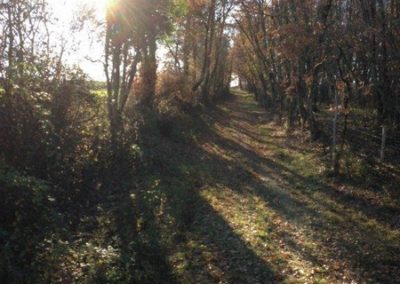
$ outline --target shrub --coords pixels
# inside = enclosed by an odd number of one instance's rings
[[[37,264],[37,256],[43,243],[47,237],[54,233],[54,229],[59,220],[59,216],[56,214],[55,205],[56,201],[51,192],[49,185],[45,182],[36,178],[23,175],[14,169],[7,166],[5,166],[3,162],[0,166],[0,279],[6,282],[15,282],[19,283],[26,282],[26,279],[34,279],[33,271]]]

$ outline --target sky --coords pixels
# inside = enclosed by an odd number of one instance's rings
[[[84,72],[88,74],[91,79],[105,82],[105,78],[102,60],[104,48],[102,43],[98,40],[99,36],[88,27],[80,32],[71,32],[72,23],[74,18],[83,7],[93,7],[96,18],[103,21],[106,13],[107,2],[113,0],[47,0],[54,17],[58,19],[51,29],[56,36],[56,41],[65,41],[67,45],[66,52],[64,59],[68,65],[79,65]],[[166,57],[167,50],[160,44],[157,54],[159,61],[159,69],[163,68]],[[97,62],[92,61],[97,60]]]
[[[50,28],[55,37],[55,40],[65,42],[66,46],[64,58],[65,62],[69,65],[79,65],[85,73],[87,73],[91,79],[104,81],[105,77],[103,69],[103,64],[101,63],[103,52],[103,46],[101,42],[98,42],[96,34],[87,27],[80,32],[72,32],[72,26],[74,17],[77,17],[79,10],[86,5],[94,8],[96,17],[102,20],[104,18],[106,7],[106,0],[48,0],[50,10],[57,20]],[[93,62],[93,60],[97,61],[99,62]]]

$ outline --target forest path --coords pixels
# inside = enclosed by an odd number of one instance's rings
[[[323,164],[308,150],[311,144],[304,145],[296,138],[289,138],[282,128],[274,124],[263,109],[258,106],[251,94],[236,90],[232,99],[221,103],[203,117],[209,131],[197,139],[195,149],[188,149],[185,158],[187,162],[180,162],[180,170],[195,188],[193,202],[184,203],[183,229],[184,233],[177,247],[173,249],[168,259],[178,282],[186,283],[353,283],[351,281],[376,283],[389,281],[393,284],[398,268],[399,232],[372,218],[368,218],[364,211],[347,205],[357,196],[343,196],[340,189],[322,180]]]

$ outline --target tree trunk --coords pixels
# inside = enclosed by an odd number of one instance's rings
[[[143,88],[143,104],[151,109],[153,108],[154,101],[156,90],[157,72],[156,53],[157,47],[155,33],[154,31],[149,31],[147,39],[147,44],[148,44],[146,52],[144,56],[143,68],[142,72]]]

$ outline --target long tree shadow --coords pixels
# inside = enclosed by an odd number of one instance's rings
[[[390,226],[392,221],[392,217],[400,214],[400,209],[396,207],[372,202],[371,199],[364,199],[348,192],[339,190],[320,181],[319,176],[304,177],[275,161],[270,158],[266,158],[261,155],[254,149],[254,145],[243,140],[239,140],[238,135],[229,138],[222,136],[220,132],[215,130],[210,133],[214,138],[215,141],[219,141],[220,147],[229,151],[237,153],[242,157],[252,163],[254,169],[259,168],[259,165],[268,165],[270,169],[278,168],[281,175],[288,173],[297,179],[301,180],[304,185],[313,184],[313,188],[317,188],[331,198],[338,202],[342,203],[347,206],[356,208],[372,219],[378,220],[386,225]],[[221,125],[226,128],[230,128],[234,125],[233,129],[244,136],[255,137],[260,136],[260,133],[248,129],[247,125],[240,125],[241,121],[229,122],[231,117],[231,112],[219,112],[211,112],[212,121]],[[266,134],[262,133],[265,138],[254,140],[267,146],[276,144],[276,140],[273,144]],[[260,114],[250,114],[254,118],[252,119],[255,124]],[[283,176],[285,179],[289,180],[291,184],[297,184],[296,180],[290,180],[290,177]],[[269,138],[274,137],[270,133]],[[291,149],[300,150],[295,147]],[[287,147],[286,142],[284,147]],[[305,150],[301,149],[302,153]]]
[[[264,198],[271,208],[280,215],[291,222],[302,224],[310,217],[312,229],[309,236],[319,242],[332,259],[349,262],[352,269],[360,278],[365,280],[366,275],[375,281],[386,281],[397,274],[399,267],[396,263],[397,256],[400,251],[398,240],[385,236],[387,226],[382,219],[381,224],[376,224],[376,220],[386,208],[367,203],[363,200],[355,201],[355,196],[350,196],[320,181],[315,177],[304,177],[275,161],[261,156],[251,149],[251,145],[247,145],[242,141],[235,141],[222,136],[219,132],[211,131],[208,136],[215,148],[204,152],[198,156],[208,156],[208,167],[213,174],[210,178],[210,172],[205,173],[207,179],[230,187],[242,194],[245,187],[252,189],[254,193]],[[318,257],[315,253],[305,250],[292,238],[291,246],[312,261],[317,262]],[[233,184],[231,178],[240,175],[245,176],[244,182]],[[385,274],[380,273],[378,267],[385,267]],[[220,112],[214,121],[221,123]],[[274,183],[269,182],[258,177],[266,177]],[[359,216],[358,212],[363,212],[366,216]],[[269,184],[275,184],[277,187],[266,186]],[[281,202],[270,202],[277,199]],[[222,174],[218,168],[224,169]],[[218,148],[220,152],[213,151]],[[351,212],[351,216],[345,216]],[[372,211],[371,206],[375,206]],[[368,256],[376,255],[372,258]]]
[[[289,185],[297,185],[303,190],[317,190],[336,202],[363,212],[368,218],[376,220],[387,226],[391,226],[391,220],[393,216],[400,215],[400,209],[396,207],[388,205],[374,203],[367,199],[364,199],[349,192],[339,190],[339,189],[322,182],[315,176],[304,177],[278,162],[266,157],[261,157],[258,153],[251,149],[251,145],[245,142],[236,143],[232,140],[223,137],[218,134],[215,134],[216,140],[220,147],[227,150],[229,152],[235,153],[251,167],[254,171],[259,172],[260,175],[268,175],[272,177],[271,174],[273,172],[277,175]],[[261,169],[266,167],[270,170],[267,171],[262,171]]]
[[[228,103],[227,111],[218,107],[209,111],[201,125],[201,136],[194,140],[184,140],[163,138],[159,142],[160,148],[159,166],[155,174],[156,186],[153,196],[161,196],[159,201],[155,202],[145,198],[130,203],[130,194],[123,195],[120,200],[125,200],[127,206],[120,206],[115,212],[116,235],[121,239],[122,248],[121,261],[135,257],[136,263],[128,269],[132,274],[140,270],[145,274],[135,280],[143,283],[282,283],[294,272],[287,268],[291,265],[286,259],[272,260],[271,255],[280,254],[282,242],[289,251],[316,267],[342,262],[354,278],[362,282],[393,282],[399,270],[400,252],[398,239],[385,235],[389,231],[386,221],[378,218],[385,208],[355,198],[323,182],[315,175],[305,177],[285,165],[278,159],[266,156],[263,149],[254,149],[251,141],[273,147],[277,140],[254,130],[251,126],[266,120],[262,113],[249,108],[243,110],[234,99]],[[238,215],[244,212],[235,212],[236,208],[250,206],[241,200],[249,196],[258,196],[272,215],[260,224],[268,234],[260,236],[265,246],[249,241],[225,213],[226,208],[217,208],[203,192],[209,190],[222,200],[221,206],[233,206],[231,214]],[[296,228],[301,228],[308,243],[315,243],[317,247],[309,247],[299,240]],[[285,229],[272,222],[273,217],[284,220],[290,225]],[[140,212],[135,211],[139,206],[142,213],[147,212],[145,221],[138,227]],[[237,198],[225,203],[232,196],[225,196],[226,188]],[[228,127],[234,132],[228,134],[222,132]],[[274,235],[275,239],[268,238],[269,234]],[[151,272],[157,271],[154,276]]]
[[[217,165],[223,167],[225,163],[221,160],[211,159],[209,155],[201,152],[197,145],[193,144],[185,149],[177,147],[174,159],[168,159],[168,166],[163,168],[161,176],[162,191],[167,195],[169,213],[174,221],[174,227],[180,231],[173,233],[176,242],[175,257],[172,261],[179,271],[174,271],[182,282],[197,283],[275,283],[278,276],[269,264],[259,257],[256,253],[219,213],[201,196],[201,188],[207,183],[214,184],[214,179],[210,180],[208,176],[213,169],[209,167]]]
[[[124,269],[123,281],[130,283],[277,283],[277,275],[270,265],[261,258],[231,226],[200,194],[200,189],[205,183],[200,177],[205,177],[209,172],[209,163],[219,163],[224,161],[208,160],[209,156],[205,155],[194,141],[160,137],[158,152],[157,165],[151,173],[144,173],[143,189],[125,190],[116,197],[112,211],[113,217],[110,230],[110,239],[116,239],[120,253],[119,261]]]
[[[119,248],[120,254],[118,261],[118,265],[121,269],[119,279],[124,283],[179,283],[174,275],[173,270],[167,258],[168,254],[167,248],[163,241],[162,232],[157,222],[157,218],[154,214],[151,202],[147,202],[144,197],[146,193],[138,191],[136,188],[131,191],[122,192],[115,200],[114,207],[110,210],[112,213],[112,226],[109,230],[111,242],[116,242],[116,246]],[[132,198],[134,193],[136,198]],[[100,283],[98,278],[96,283]]]

